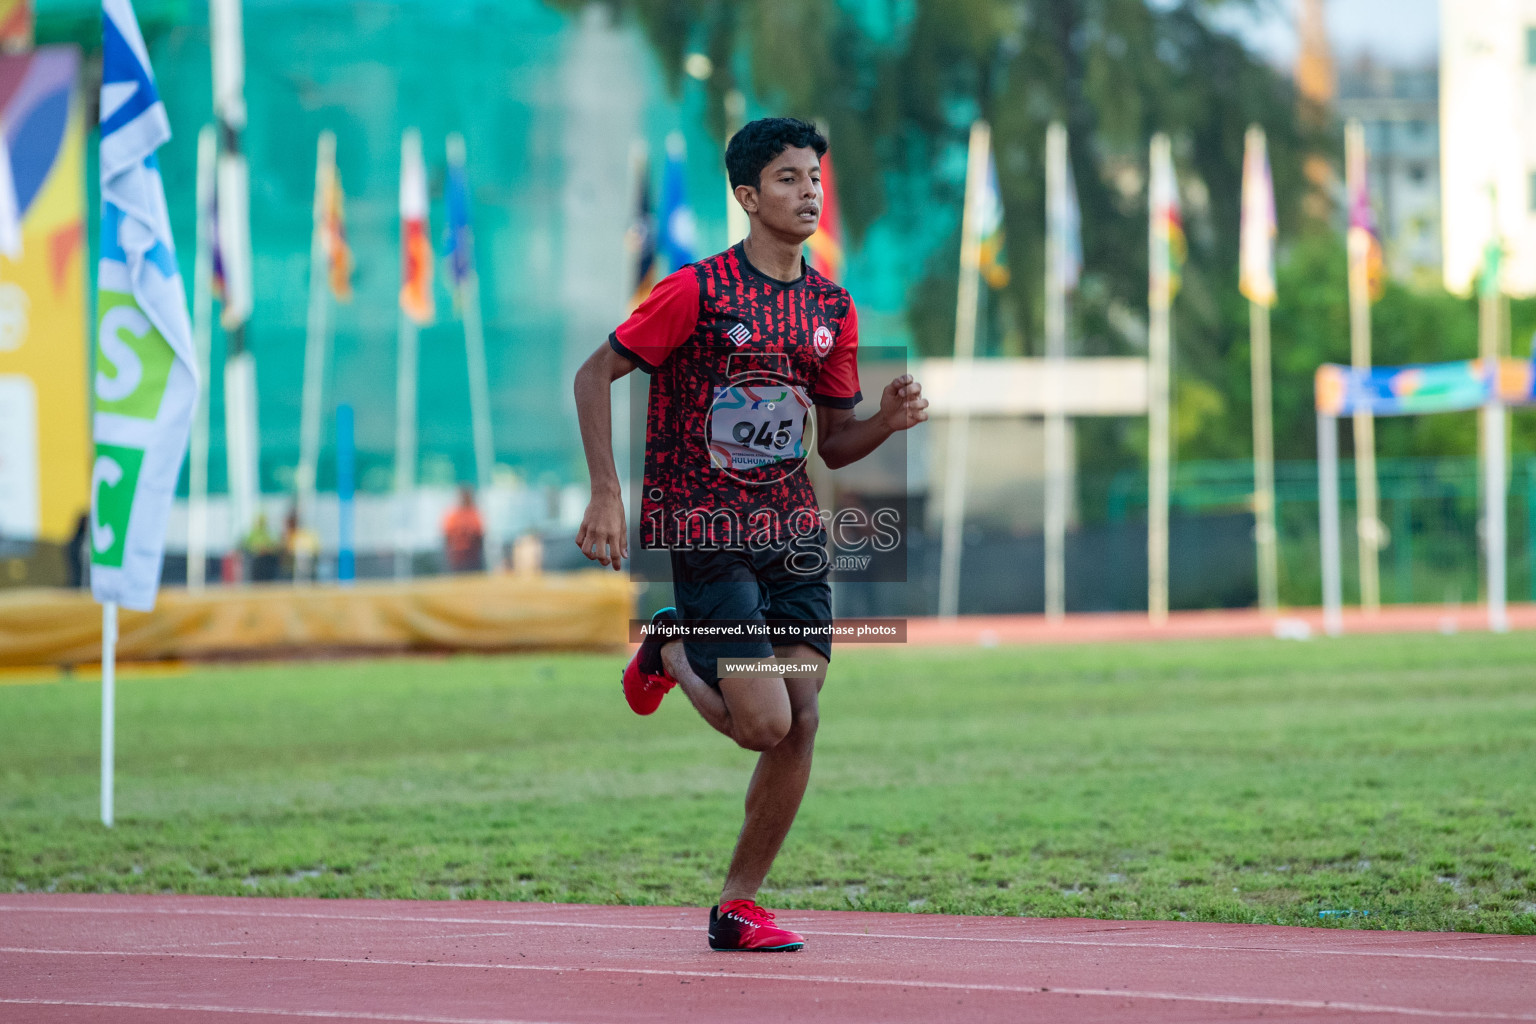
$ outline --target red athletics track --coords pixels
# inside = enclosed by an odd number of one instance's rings
[[[698,908],[559,906],[549,904],[27,894],[0,896],[0,1020],[11,1022],[123,1022],[127,1024],[310,1020],[428,1022],[437,1024],[768,1021],[839,1022],[1041,1021],[1051,1024],[1229,1021],[1536,1021],[1536,937],[1176,923],[785,911],[779,920],[805,933],[809,946],[798,954],[721,954],[708,951]]]

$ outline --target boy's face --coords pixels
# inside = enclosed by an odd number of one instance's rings
[[[761,172],[758,189],[742,186],[735,189],[738,199],[749,214],[754,215],[773,233],[806,239],[816,232],[823,200],[819,159],[814,150],[808,147],[787,148],[767,164]]]

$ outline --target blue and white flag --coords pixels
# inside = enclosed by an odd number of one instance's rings
[[[674,132],[667,139],[667,160],[664,172],[658,249],[667,262],[669,272],[696,261],[697,232],[695,218],[686,196],[686,152],[684,139],[680,133]]]
[[[21,259],[23,253],[22,234],[22,214],[13,178],[11,152],[3,132],[0,132],[0,253],[14,261]]]
[[[979,202],[978,230],[979,242],[979,273],[992,289],[1001,289],[1007,287],[1011,276],[1006,257],[1004,223],[1004,210],[997,178],[995,161],[989,148]]]
[[[1081,216],[1070,160],[1067,131],[1061,123],[1054,123],[1048,128],[1047,149],[1047,249],[1053,283],[1064,293],[1074,291],[1079,283],[1082,267]]]
[[[137,610],[152,610],[160,579],[167,520],[186,447],[199,384],[184,289],[177,265],[164,191],[155,153],[171,136],[167,114],[156,90],[151,66],[130,0],[103,0],[103,72],[100,101],[101,249],[98,277],[98,327],[94,384],[92,504],[90,531],[93,593],[97,600]]]
[[[448,165],[445,191],[447,220],[444,254],[448,267],[448,276],[456,307],[461,306],[463,289],[474,269],[473,243],[471,221],[471,198],[467,178],[465,148],[462,136],[454,132],[447,140]]]

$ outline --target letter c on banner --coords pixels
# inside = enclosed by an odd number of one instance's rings
[[[146,317],[135,307],[124,305],[111,308],[101,315],[98,342],[101,353],[116,368],[116,377],[109,377],[98,369],[95,379],[96,396],[103,401],[114,402],[126,399],[137,389],[143,378],[143,365],[138,354],[118,336],[120,331],[126,330],[140,339],[149,333],[151,326]]]
[[[100,522],[100,491],[103,484],[108,487],[115,487],[123,478],[123,469],[116,461],[106,456],[98,456],[94,465],[92,477],[92,546],[96,552],[105,552],[112,548],[116,538],[113,526]]]

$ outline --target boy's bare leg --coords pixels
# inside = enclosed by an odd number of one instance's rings
[[[662,647],[662,662],[670,676],[677,681],[706,722],[746,749],[765,752],[777,745],[792,728],[792,708],[783,678],[777,676],[755,677],[733,677],[720,680],[718,689],[704,682],[689,665],[681,641],[672,641]]]
[[[721,900],[754,899],[795,819],[809,780],[818,716],[818,696],[822,680],[797,678],[783,681],[791,711],[791,726],[779,742],[761,753],[746,795],[745,817],[722,891]],[[811,648],[803,648],[795,656],[821,658]]]
[[[762,751],[747,790],[745,815],[720,900],[754,899],[795,819],[809,779],[815,736],[819,722],[818,697],[822,680],[809,678],[724,678],[718,691],[703,681],[690,667],[680,641],[665,644],[661,655],[668,674],[677,681],[706,722],[742,746]],[[776,656],[825,662],[820,653],[805,645],[776,648]]]
[[[682,641],[674,640],[663,645],[661,652],[662,662],[667,674],[681,686],[685,694],[707,723],[726,736],[735,739],[730,712],[721,693],[703,681],[692,668],[686,657]]]

